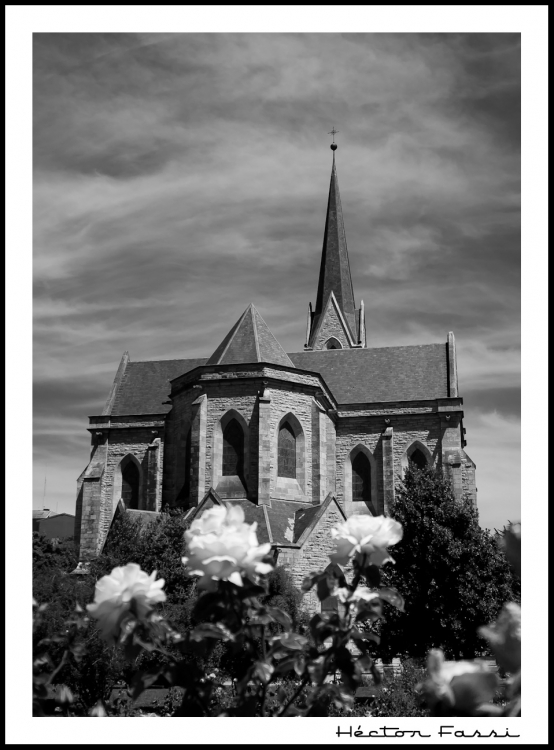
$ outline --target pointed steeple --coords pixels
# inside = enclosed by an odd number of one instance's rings
[[[329,296],[333,291],[341,309],[352,329],[354,329],[355,304],[346,240],[335,159],[335,154],[333,149],[333,160],[327,209],[317,296],[314,314],[319,315],[323,312]]]
[[[237,364],[259,362],[295,367],[253,304],[251,303],[208,360],[205,365],[228,364]]]
[[[360,338],[360,312],[356,310],[346,240],[335,158],[336,144],[332,142],[333,159],[320,268],[316,305],[312,315],[308,344],[305,348],[322,348],[316,341],[318,332],[321,327],[322,318],[326,316],[331,301],[333,310],[332,315],[340,320],[341,328],[345,322],[347,330],[343,332],[344,344],[348,347],[365,346],[365,336]],[[333,130],[333,136],[337,131]]]

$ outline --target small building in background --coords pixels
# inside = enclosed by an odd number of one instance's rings
[[[33,532],[38,532],[43,534],[49,539],[56,538],[61,539],[73,537],[74,533],[75,516],[67,513],[61,513],[59,514],[48,509],[33,510]]]

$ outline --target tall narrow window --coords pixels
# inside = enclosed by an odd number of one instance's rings
[[[223,447],[222,476],[232,476],[234,475],[242,477],[244,472],[244,437],[242,428],[236,419],[232,419],[225,428],[223,434]]]
[[[427,465],[427,460],[423,452],[419,449],[415,449],[409,457],[409,462],[414,465],[414,467],[420,470],[425,468]]]
[[[185,467],[184,478],[184,482],[183,489],[185,497],[189,497],[190,493],[191,464],[191,431],[189,428],[186,438],[184,455]]]
[[[278,439],[278,476],[283,477],[296,478],[296,439],[293,430],[287,421],[280,427]]]
[[[139,469],[133,461],[129,461],[122,473],[122,499],[127,509],[138,509],[139,493],[139,484],[140,478]]]
[[[191,461],[191,431],[190,428],[185,439],[184,454],[184,481],[181,489],[176,498],[176,505],[182,505],[190,496]]]
[[[371,469],[369,460],[363,452],[358,452],[352,463],[352,501],[363,501],[367,502],[371,501]]]

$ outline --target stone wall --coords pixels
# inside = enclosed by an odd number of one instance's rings
[[[335,550],[335,544],[331,536],[331,529],[336,525],[344,522],[344,518],[334,502],[331,502],[316,526],[306,540],[301,549],[285,548],[280,548],[277,563],[287,568],[290,572],[295,585],[300,588],[305,577],[311,572],[325,570],[330,563],[329,554]],[[312,613],[320,611],[320,604],[314,589],[304,595],[302,605],[306,609]]]
[[[269,461],[270,483],[270,497],[312,502],[312,454],[313,450],[312,439],[312,413],[313,399],[311,395],[292,389],[272,387],[265,390],[263,395],[270,399],[270,405],[268,425],[270,440],[270,452],[264,459]],[[278,461],[278,429],[281,422],[287,414],[292,414],[299,423],[302,431],[302,437],[297,436],[297,444],[300,448],[297,452],[297,480],[285,481],[277,477]]]
[[[245,478],[249,497],[255,496],[256,490],[257,478],[254,474],[256,463],[254,449],[255,440],[251,442],[251,437],[257,433],[257,426],[254,422],[253,415],[257,402],[259,386],[254,382],[248,380],[213,383],[206,387],[207,403],[206,442],[206,462],[204,492],[208,491],[212,486],[217,490],[221,468],[221,459],[214,450],[214,432],[222,417],[231,409],[237,412],[242,418],[246,424],[245,467]]]
[[[200,393],[205,402],[205,424],[203,429],[201,446],[192,441],[191,461],[193,474],[199,470],[200,451],[204,450],[203,483],[199,497],[194,499],[195,504],[212,486],[222,498],[240,495],[240,487],[236,481],[233,486],[230,478],[221,478],[222,423],[233,414],[242,425],[245,435],[245,488],[243,495],[256,502],[268,503],[270,497],[288,498],[292,500],[319,503],[334,487],[334,425],[324,408],[315,406],[313,386],[320,383],[317,377],[290,372],[290,380],[283,381],[284,372],[263,367],[268,378],[278,373],[279,379],[267,381],[252,376],[215,378],[215,373],[210,373],[197,386],[189,387],[174,394],[172,408],[166,419],[165,442],[165,463],[163,477],[163,501],[173,504],[184,482],[185,473],[184,460],[186,435],[192,424],[194,434],[194,404],[198,402]],[[297,436],[297,479],[277,477],[278,431],[280,423],[288,414],[292,415],[291,424]],[[317,458],[317,475],[314,480],[313,461],[314,451]],[[314,408],[322,413],[314,423]]]
[[[383,443],[385,428],[392,427],[392,454],[395,479],[401,478],[406,451],[414,441],[418,441],[429,450],[434,464],[441,464],[441,420],[438,414],[431,411],[423,412],[408,412],[401,414],[389,414],[389,424],[385,422],[382,416],[341,416],[337,426],[336,449],[336,497],[347,513],[356,512],[364,512],[362,508],[355,510],[347,496],[349,488],[345,469],[351,453],[356,446],[361,445],[367,448],[373,457],[372,468],[378,474],[371,486],[376,488],[376,496],[373,502],[376,513],[381,514],[386,513],[385,502],[385,475],[383,469]]]
[[[462,460],[462,491],[463,497],[469,499],[475,507],[477,504],[477,491],[475,477],[475,471],[476,467],[474,463],[464,450],[465,460]]]
[[[320,350],[326,348],[326,343],[330,337],[336,338],[341,344],[343,348],[351,348],[350,341],[333,303],[331,300],[323,315],[323,320],[320,321],[320,327],[316,337],[312,344],[313,350]]]
[[[100,532],[103,539],[107,535],[119,497],[114,497],[114,478],[122,459],[129,454],[136,458],[140,466],[139,509],[155,511],[161,510],[161,468],[163,464],[163,428],[146,423],[128,428],[110,428],[107,438],[107,458],[102,483],[102,493],[100,525]],[[154,441],[158,441],[150,449],[149,447]]]

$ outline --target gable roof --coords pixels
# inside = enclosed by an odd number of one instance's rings
[[[286,355],[281,349],[290,366],[320,374],[330,389],[338,404],[372,403],[449,398],[448,381],[448,354],[447,343],[416,346],[390,347],[366,349],[343,349],[297,352]],[[166,414],[172,406],[166,403],[171,389],[169,381],[210,362],[204,358],[193,359],[128,362],[112,399],[111,412],[112,416],[159,414]],[[264,339],[260,350],[266,351]]]
[[[114,416],[167,413],[170,408],[170,404],[164,404],[168,399],[171,389],[169,381],[206,363],[206,358],[199,359],[128,362],[112,402],[110,414]]]
[[[295,367],[253,304],[251,303],[207,361],[206,365],[218,365],[260,362],[276,364],[291,367]]]
[[[371,403],[434,399],[448,397],[447,345],[443,343],[417,346],[390,347],[367,349],[343,349],[297,352],[289,355],[297,368],[320,373],[339,404]]]

